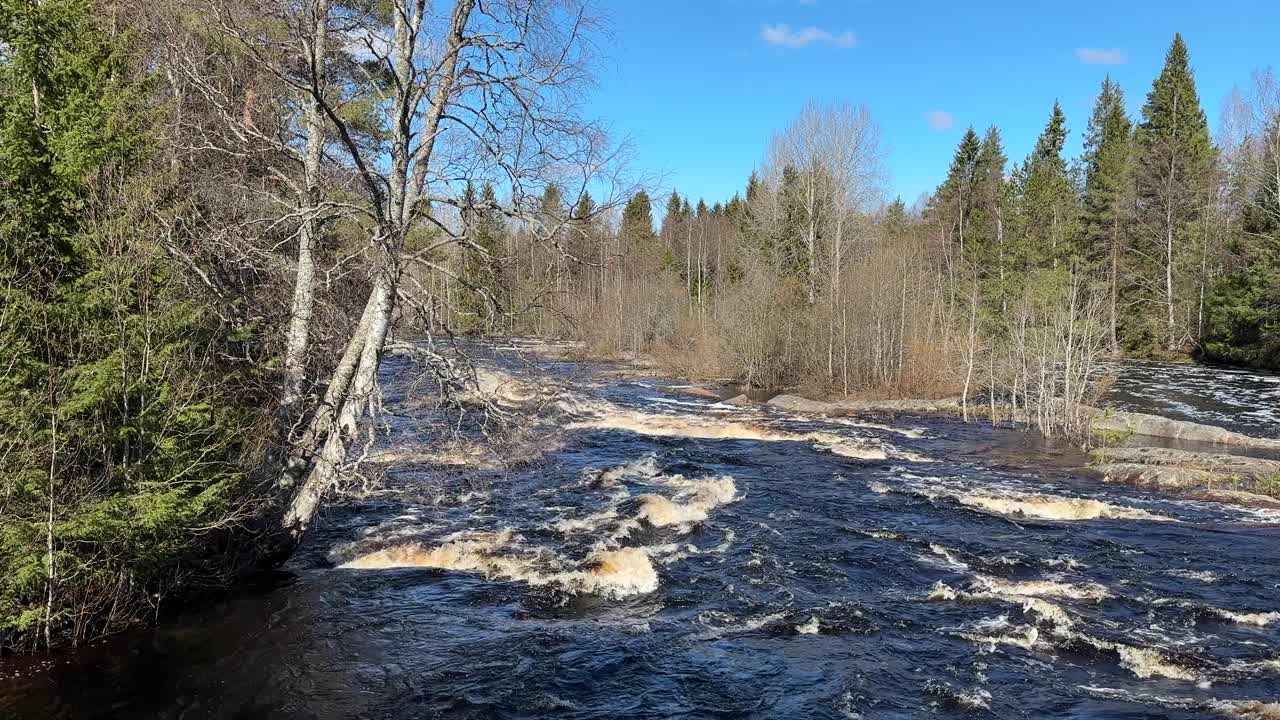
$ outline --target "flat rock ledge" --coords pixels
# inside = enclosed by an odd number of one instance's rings
[[[1237,455],[1199,452],[1165,448],[1141,447],[1100,448],[1092,453],[1099,462],[1150,465],[1201,471],[1246,480],[1261,481],[1280,478],[1280,460],[1268,459]]]
[[[770,406],[790,412],[835,415],[843,415],[861,412],[885,411],[892,412],[943,413],[960,412],[960,402],[958,398],[935,400],[912,399],[816,401],[798,396],[782,394],[774,397],[766,403]]]
[[[1253,437],[1214,426],[1191,422],[1175,420],[1156,415],[1108,410],[1097,410],[1090,426],[1096,431],[1152,437],[1167,438],[1196,442],[1249,448],[1280,449],[1280,440]]]
[[[1135,448],[1111,448],[1094,451],[1095,465],[1091,468],[1105,481],[1176,493],[1206,500],[1256,507],[1280,508],[1280,461],[1223,454],[1194,452],[1176,449],[1139,447]]]

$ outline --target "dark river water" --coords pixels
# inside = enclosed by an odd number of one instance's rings
[[[545,411],[552,421],[531,435],[542,459],[513,471],[443,470],[428,451],[431,411],[405,399],[411,365],[394,357],[386,364],[388,493],[332,505],[292,562],[245,594],[64,658],[0,660],[0,718],[838,718],[990,717],[1009,718],[1280,717],[1280,667],[1280,514],[1170,498],[1095,482],[1072,470],[1082,459],[1069,451],[1026,445],[1019,434],[920,416],[825,422],[660,393],[658,381],[609,377],[585,366],[548,368],[575,399]]]

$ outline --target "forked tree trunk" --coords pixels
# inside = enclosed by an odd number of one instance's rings
[[[293,497],[283,518],[282,525],[294,543],[298,543],[310,524],[324,495],[332,486],[345,460],[350,443],[354,440],[359,423],[371,399],[385,341],[390,328],[394,305],[394,282],[390,279],[379,278],[371,295],[372,311],[360,344],[359,362],[355,369],[350,389],[338,410],[331,429],[324,439],[324,444],[314,459],[309,476]]]
[[[466,41],[464,34],[475,0],[459,0],[454,6],[435,92],[418,128],[412,123],[421,96],[414,84],[413,49],[422,14],[396,13],[393,37],[394,67],[400,91],[391,115],[395,120],[390,146],[389,194],[385,198],[380,190],[371,189],[368,201],[385,209],[384,221],[370,243],[381,261],[363,314],[330,381],[325,404],[318,410],[310,428],[291,453],[291,460],[310,459],[306,479],[294,489],[294,478],[301,477],[308,464],[303,460],[286,469],[280,484],[293,490],[280,523],[289,550],[299,542],[311,523],[325,494],[329,492],[337,478],[376,387],[376,377],[387,336],[390,332],[399,282],[398,257],[416,215],[438,131],[455,88],[458,60]],[[415,149],[410,144],[413,136],[424,138]],[[337,123],[336,114],[330,110],[325,114]]]

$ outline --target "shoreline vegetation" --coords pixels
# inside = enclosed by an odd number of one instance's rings
[[[288,560],[328,498],[363,491],[362,472],[382,408],[378,374],[385,353],[410,349],[421,384],[445,411],[462,416],[463,399],[481,389],[471,359],[451,340],[458,335],[564,337],[581,343],[582,357],[648,357],[673,376],[728,378],[745,388],[787,387],[829,398],[957,397],[962,419],[1005,413],[1050,437],[1087,442],[1100,357],[1201,356],[1275,368],[1280,348],[1280,92],[1267,70],[1231,101],[1231,129],[1211,138],[1182,36],[1175,36],[1138,119],[1127,117],[1120,87],[1103,79],[1082,158],[1063,157],[1069,126],[1058,104],[1026,158],[1010,165],[998,126],[965,133],[937,190],[913,205],[885,197],[885,150],[870,109],[853,103],[808,103],[763,145],[764,155],[737,196],[696,202],[628,166],[632,152],[599,121],[580,116],[609,31],[592,0],[482,2],[209,0],[192,7],[96,0],[0,0],[0,653],[75,646],[157,618],[171,605]],[[466,414],[491,437],[517,431],[500,402]]]

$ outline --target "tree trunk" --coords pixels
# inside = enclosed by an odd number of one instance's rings
[[[303,220],[298,233],[297,267],[289,327],[287,331],[281,416],[286,428],[294,421],[295,408],[302,394],[310,327],[314,304],[314,266],[313,251],[318,222],[316,216],[319,197],[319,179],[325,135],[325,129],[322,102],[326,63],[329,0],[315,0],[312,6],[314,14],[309,61],[311,65],[312,95],[306,111],[307,140],[304,155],[304,189],[300,204]]]
[[[1119,252],[1119,222],[1117,218],[1113,223],[1111,247],[1111,254],[1109,298],[1109,346],[1112,354],[1118,354],[1119,350],[1117,329],[1118,321],[1117,307],[1118,301],[1118,274]]]
[[[363,337],[352,337],[360,344],[359,363],[355,370],[350,391],[344,399],[306,480],[294,495],[285,513],[282,524],[294,544],[298,543],[311,523],[320,501],[336,479],[373,391],[385,341],[390,328],[394,305],[394,283],[391,278],[379,277],[369,299],[372,309]]]

